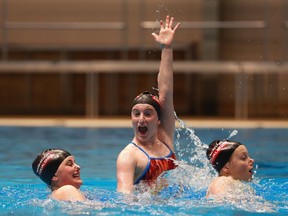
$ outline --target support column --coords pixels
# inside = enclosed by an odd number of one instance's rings
[[[99,75],[100,74],[91,72],[92,73],[87,73],[86,78],[86,117],[89,118],[98,117],[99,115],[99,109],[98,105],[99,99],[98,101],[99,93]]]
[[[202,101],[201,110],[204,111],[203,115],[214,116],[218,116],[218,110],[221,108],[218,102],[219,101],[218,80],[218,74],[202,74],[201,76],[202,88],[201,93],[202,91]],[[218,61],[218,42],[219,44],[218,35],[219,29],[215,28],[205,28],[201,30],[203,35],[202,60],[205,61]],[[219,1],[204,0],[202,5],[203,9],[203,21],[219,21]]]
[[[207,28],[209,29],[203,29],[203,42],[204,40],[203,47],[203,52],[202,50],[203,56],[203,60],[218,60],[218,35],[219,29]],[[203,3],[203,21],[219,21],[219,1],[204,0]]]

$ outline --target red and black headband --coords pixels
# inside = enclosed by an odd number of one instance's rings
[[[157,113],[159,120],[161,116],[161,111],[159,99],[156,95],[150,92],[146,91],[143,92],[135,98],[132,104],[132,107],[137,104],[148,104],[152,106],[153,106]]]
[[[40,179],[50,186],[51,185],[51,181],[61,163],[69,156],[71,156],[72,155],[68,152],[64,150],[60,149],[47,149],[36,157],[32,164],[32,168],[35,174],[36,175],[40,177]]]
[[[241,145],[242,145],[242,143],[230,141],[225,141],[215,140],[210,144],[208,149],[207,150],[206,155],[212,165],[217,171],[219,173],[224,166],[229,160],[234,151]]]

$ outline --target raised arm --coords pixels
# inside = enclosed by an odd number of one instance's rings
[[[162,49],[160,66],[159,71],[158,78],[158,82],[159,98],[161,106],[161,113],[160,126],[158,130],[158,138],[166,144],[174,151],[174,141],[175,119],[174,115],[173,92],[173,52],[172,45],[174,34],[178,27],[179,27],[180,23],[177,23],[173,29],[174,18],[172,17],[166,16],[166,22],[160,21],[160,30],[158,36],[156,33],[152,33],[153,38],[154,36],[155,41],[159,43]]]

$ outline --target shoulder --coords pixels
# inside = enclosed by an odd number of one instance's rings
[[[84,195],[75,187],[71,185],[65,185],[52,192],[52,198],[59,200],[74,201],[84,201],[85,199]]]
[[[79,190],[75,187],[71,185],[65,185],[61,187],[56,191],[60,193],[61,192],[65,193],[66,192],[77,191]]]
[[[224,176],[220,176],[222,177],[218,177],[212,181],[208,188],[207,195],[206,195],[207,197],[213,195],[219,195],[228,193],[231,189],[235,183],[235,180],[233,178]]]
[[[119,154],[117,160],[117,164],[120,163],[131,163],[137,159],[136,154],[138,149],[132,144],[128,144]]]

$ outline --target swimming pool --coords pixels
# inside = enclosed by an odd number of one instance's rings
[[[119,152],[131,139],[133,135],[132,129],[128,128],[42,127],[4,127],[0,128],[0,158],[1,162],[0,201],[0,215],[139,215],[259,215],[288,215],[288,209],[288,150],[287,146],[288,130],[279,128],[267,129],[259,128],[223,129],[195,128],[191,129],[183,128],[178,129],[176,135],[176,150],[180,160],[178,169],[166,174],[171,185],[157,195],[152,195],[147,193],[135,195],[137,199],[128,201],[116,192],[116,159]],[[256,195],[246,194],[237,201],[218,204],[205,199],[205,193],[208,185],[215,173],[211,172],[211,168],[207,164],[207,160],[204,156],[203,145],[207,144],[214,139],[224,139],[236,134],[231,140],[237,140],[246,144],[251,156],[255,161],[258,167],[253,182],[248,185],[255,190]],[[76,161],[81,167],[81,174],[84,184],[80,189],[91,199],[84,203],[57,202],[48,198],[49,190],[32,172],[31,163],[35,156],[45,148],[60,147],[68,150],[76,157]]]

